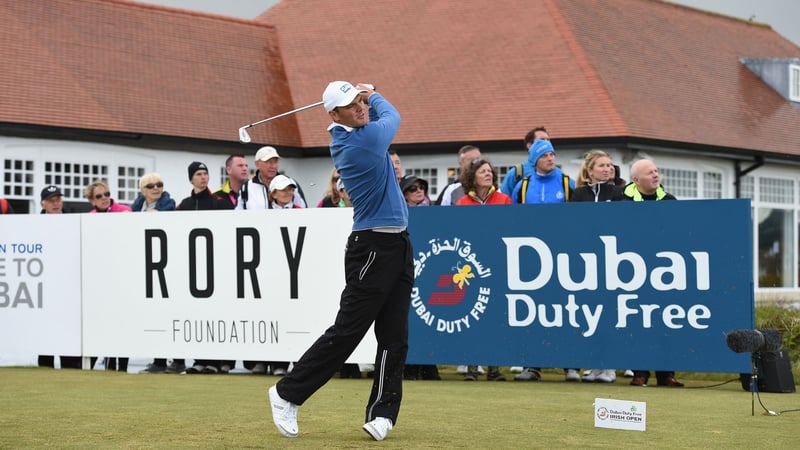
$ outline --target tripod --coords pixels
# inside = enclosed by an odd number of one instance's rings
[[[755,398],[758,397],[759,403],[763,409],[765,415],[773,416],[777,416],[781,414],[767,408],[761,401],[758,389],[758,374],[759,370],[758,363],[761,359],[761,352],[753,352],[751,358],[751,375],[750,380],[751,402],[751,416],[755,416]]]
[[[750,381],[751,403],[751,416],[754,416],[755,406],[755,395],[758,390],[758,377],[757,352],[751,353],[751,374]]]

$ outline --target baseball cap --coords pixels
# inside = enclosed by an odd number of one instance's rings
[[[41,202],[54,196],[64,196],[60,190],[56,185],[50,185],[46,187],[41,191]]]
[[[401,190],[403,193],[412,186],[415,182],[419,182],[423,189],[427,191],[428,187],[428,183],[423,179],[417,177],[413,175],[406,175],[401,179],[400,184]]]
[[[276,190],[281,190],[285,189],[290,186],[297,188],[296,187],[296,183],[290,178],[284,175],[277,175],[271,180],[269,187],[269,192],[272,192]]]
[[[334,81],[329,83],[323,94],[323,100],[325,109],[328,113],[338,107],[347,106],[353,102],[359,93],[368,92],[365,90],[357,90],[351,83],[344,81]]]
[[[264,146],[259,149],[256,154],[255,159],[257,161],[267,161],[273,158],[280,158],[279,154],[275,148],[271,146]]]

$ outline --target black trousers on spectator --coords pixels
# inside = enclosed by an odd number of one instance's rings
[[[670,377],[674,377],[674,371],[656,371],[655,373],[658,382]],[[634,370],[634,377],[644,377],[646,382],[650,377],[650,371],[646,370]]]
[[[390,418],[396,424],[402,397],[403,371],[408,348],[408,318],[410,303],[410,295],[414,280],[412,247],[407,233],[384,233],[365,230],[353,232],[349,237],[345,257],[345,269],[346,285],[341,295],[340,306],[335,321],[295,364],[292,372],[277,382],[277,393],[285,400],[301,405],[339,370],[374,322],[377,348],[372,389],[366,409],[366,422],[378,417]]]
[[[82,369],[82,358],[79,356],[60,356],[60,360],[61,368],[67,368]],[[38,355],[37,362],[39,367],[54,367],[54,356],[50,355]],[[94,367],[97,357],[92,357],[90,360],[90,369]]]

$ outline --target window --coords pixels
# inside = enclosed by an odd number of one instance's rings
[[[800,65],[789,65],[789,100],[796,102],[800,102]]]
[[[508,173],[513,166],[494,166],[497,168],[500,187],[503,183]]]
[[[222,187],[225,183],[227,180],[227,174],[225,166],[222,166],[220,169],[219,186]],[[213,187],[209,186],[212,190],[216,190]]]
[[[661,183],[664,187],[666,191],[674,195],[678,198],[698,198],[698,171],[665,168],[660,170],[661,179]]]
[[[786,179],[759,177],[759,200],[763,202],[785,204],[794,204],[794,180]]]
[[[710,172],[703,172],[703,198],[710,199],[722,199],[722,176],[720,173]]]
[[[789,287],[793,285],[792,243],[794,238],[793,233],[793,211],[789,210],[768,208],[758,208],[758,287]]]
[[[447,184],[451,184],[456,182],[459,180],[460,176],[460,168],[458,167],[448,167],[447,170]]]
[[[108,167],[104,165],[46,161],[44,173],[44,185],[55,185],[60,187],[64,195],[65,201],[83,199],[83,192],[84,188],[96,180],[101,179],[107,180],[108,172]]]
[[[747,198],[754,199],[754,178],[751,176],[745,176],[740,178],[740,198]]]
[[[145,169],[141,167],[131,167],[119,166],[117,170],[117,192],[112,192],[112,196],[115,196],[117,200],[122,203],[132,203],[136,198],[140,192],[139,185],[139,179],[145,174]]]
[[[438,169],[434,168],[417,168],[413,169],[409,169],[405,170],[405,175],[413,175],[428,182],[428,196],[432,199],[439,195],[438,180],[437,181],[438,173]]]
[[[3,162],[2,183],[2,196],[7,198],[34,197],[34,162],[29,160],[5,159]]]

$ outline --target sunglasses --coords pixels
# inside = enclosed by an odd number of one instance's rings
[[[425,189],[421,186],[416,184],[412,184],[412,185],[407,188],[406,188],[405,192],[415,192],[418,190],[420,190],[424,191]]]
[[[110,192],[105,192],[103,193],[99,193],[94,195],[94,198],[99,200],[100,199],[104,197],[110,197]]]
[[[158,183],[154,183],[146,184],[144,187],[147,189],[152,189],[157,187],[158,188],[163,188],[164,184],[163,182],[156,182]]]

